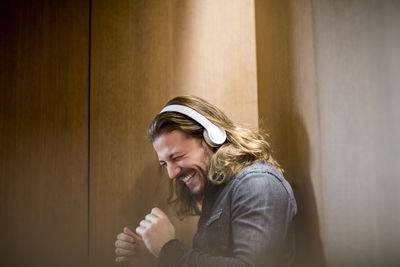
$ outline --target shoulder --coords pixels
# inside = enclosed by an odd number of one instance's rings
[[[233,180],[233,186],[237,186],[243,183],[249,183],[254,182],[259,179],[264,180],[270,180],[270,182],[276,182],[280,183],[285,180],[281,172],[278,171],[273,165],[266,161],[260,161],[246,167],[239,172]]]
[[[266,161],[258,161],[244,168],[239,172],[235,178],[235,179],[240,180],[245,179],[249,177],[253,174],[262,174],[271,175],[275,177],[276,179],[280,180],[284,179],[282,173],[277,170],[272,164]]]
[[[277,195],[283,196],[290,201],[295,203],[294,196],[292,189],[290,185],[285,179],[281,172],[276,169],[273,165],[268,162],[264,161],[259,161],[247,167],[240,171],[236,177],[232,181],[232,193],[237,196],[244,194],[257,194],[261,193],[265,195]]]

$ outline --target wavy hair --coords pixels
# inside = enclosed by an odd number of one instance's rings
[[[214,149],[214,153],[210,160],[210,165],[206,175],[209,181],[214,184],[220,184],[227,183],[233,179],[242,169],[258,161],[267,161],[280,171],[284,171],[273,157],[270,145],[267,140],[268,135],[260,130],[253,130],[243,127],[229,119],[221,110],[201,98],[194,96],[179,96],[170,100],[166,105],[183,105],[195,110],[204,116],[213,123],[226,131],[227,139],[220,147]],[[158,137],[164,133],[179,130],[183,132],[186,136],[199,139],[203,138],[203,127],[191,118],[176,112],[165,112],[157,115],[150,124],[148,132],[148,139],[153,143]],[[192,195],[187,187],[182,183],[173,179],[170,188],[168,203],[175,205],[177,209],[177,213],[180,218],[187,216],[200,214],[199,202],[199,198]]]

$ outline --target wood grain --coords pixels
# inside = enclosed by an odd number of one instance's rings
[[[320,202],[320,145],[317,89],[315,81],[314,49],[312,11],[310,1],[256,1],[256,27],[258,82],[258,104],[261,127],[267,130],[270,134],[270,139],[276,158],[285,170],[285,176],[290,182],[294,190],[299,210],[296,220],[297,250],[296,266],[324,266],[324,255],[319,231],[320,219],[317,207]]]
[[[87,182],[88,162],[88,58],[89,7],[87,1],[2,1],[1,14],[1,63],[0,133],[0,249],[2,266],[83,266],[87,265],[88,186]]]
[[[114,1],[111,6],[108,1],[93,1],[91,76],[92,85],[91,92],[91,148],[90,189],[90,245],[91,266],[111,266],[115,260],[114,245],[117,234],[126,226],[134,230],[151,208],[162,203],[167,194],[167,178],[161,177],[161,170],[157,163],[156,156],[151,145],[147,140],[147,129],[152,117],[162,105],[171,89],[172,68],[169,2],[135,1]]]
[[[212,1],[114,1],[110,6],[109,1],[97,0],[93,2],[91,77],[91,150],[90,193],[90,256],[92,266],[110,266],[114,258],[113,246],[116,236],[125,225],[135,229],[142,218],[156,205],[167,211],[176,227],[179,239],[190,245],[196,226],[197,217],[181,222],[177,220],[172,209],[167,207],[165,203],[168,186],[168,179],[165,172],[161,170],[151,144],[146,139],[147,128],[155,114],[159,112],[166,101],[176,95],[189,94],[198,95],[223,108],[232,118],[249,124],[253,127],[257,127],[255,55],[253,28],[254,10],[251,0],[234,4],[229,1],[216,2]]]

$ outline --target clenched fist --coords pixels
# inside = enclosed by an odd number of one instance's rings
[[[141,237],[131,231],[129,228],[125,227],[122,233],[118,234],[117,239],[115,243],[116,251],[115,249],[116,257],[116,262],[119,264],[126,264],[129,266],[133,266],[137,267],[142,266],[156,266],[156,259],[149,251],[146,247]]]
[[[158,208],[153,208],[150,214],[146,215],[144,220],[140,221],[140,226],[136,228],[136,232],[142,237],[145,244],[148,249],[154,256],[158,257],[161,250],[165,243],[175,238],[175,229],[166,214]]]

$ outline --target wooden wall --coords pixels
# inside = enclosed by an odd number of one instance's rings
[[[339,2],[331,1],[313,2],[315,25],[316,62],[321,134],[321,161],[323,202],[324,236],[327,258],[333,266],[397,266],[400,261],[400,256],[397,249],[400,245],[400,232],[398,228],[400,221],[400,200],[398,193],[400,186],[400,170],[397,166],[400,158],[400,116],[399,104],[400,98],[400,55],[399,51],[400,37],[400,1],[359,1]]]
[[[398,139],[400,127],[398,102],[400,81],[399,77],[400,5],[398,1],[333,1],[328,0],[264,1],[255,1],[256,22],[259,111],[260,123],[270,129],[272,142],[278,159],[286,169],[286,175],[293,185],[299,205],[298,228],[298,251],[297,266],[397,266],[400,261],[399,255],[396,251],[400,244],[400,234],[398,227],[400,220],[400,200],[397,196],[400,188],[398,163],[400,156],[400,149]]]
[[[173,211],[166,206],[165,201],[167,196],[168,180],[158,164],[155,152],[146,138],[147,128],[154,115],[158,113],[169,98],[184,94],[196,94],[223,108],[231,116],[243,122],[250,122],[253,127],[257,127],[255,39],[254,34],[254,10],[251,1],[233,4],[226,11],[221,8],[226,2],[170,1],[155,2],[147,1],[114,1],[112,6],[108,1],[93,1],[92,12],[91,88],[90,145],[90,248],[91,262],[93,266],[109,266],[112,262],[114,253],[112,247],[117,233],[126,225],[134,229],[142,218],[155,206],[165,209],[176,225],[179,238],[189,244],[196,227],[196,217],[179,223]],[[236,42],[247,39],[246,43]],[[210,25],[220,25],[213,29]]]
[[[152,118],[172,96],[184,94],[196,94],[219,106],[233,119],[257,128],[257,90],[254,24],[254,6],[252,1],[231,2],[227,1],[106,1],[102,0],[82,1],[26,1],[2,3],[2,25],[1,54],[6,60],[1,62],[1,156],[0,160],[1,220],[1,262],[9,266],[114,266],[114,240],[125,225],[135,228],[140,220],[156,205],[166,210],[171,217],[175,213],[165,205],[168,182],[167,176],[158,165],[156,155],[146,138],[146,130]],[[196,217],[181,223],[174,217],[179,237],[188,244],[196,227]]]
[[[400,244],[398,227],[400,223],[399,172],[400,147],[397,139],[400,135],[399,110],[399,23],[400,6],[398,1],[269,0],[217,1],[176,0],[160,1],[107,1],[103,0],[71,1],[22,0],[1,2],[0,77],[0,259],[1,266],[113,266],[115,236],[126,225],[133,228],[152,207],[158,205],[173,217],[173,211],[165,205],[167,178],[157,164],[156,156],[146,138],[146,129],[152,118],[169,98],[182,94],[196,94],[219,106],[233,119],[251,126],[267,128],[278,160],[286,170],[285,175],[292,184],[299,204],[297,266],[396,266],[400,260],[397,250]],[[174,218],[180,238],[189,244],[196,224],[196,218],[181,222]]]
[[[320,144],[318,96],[315,75],[312,10],[310,1],[261,1],[255,1],[256,17],[257,61],[258,77],[258,101],[260,124],[269,131],[271,143],[276,157],[285,170],[285,176],[292,184],[298,204],[299,212],[296,219],[297,237],[297,253],[296,266],[325,266],[320,234],[320,218],[318,214],[318,199],[321,195],[320,186]]]
[[[1,3],[0,84],[1,92],[0,105],[0,266],[86,266],[88,258],[88,89],[89,70],[88,66],[89,36],[89,2],[75,1],[10,1]]]

